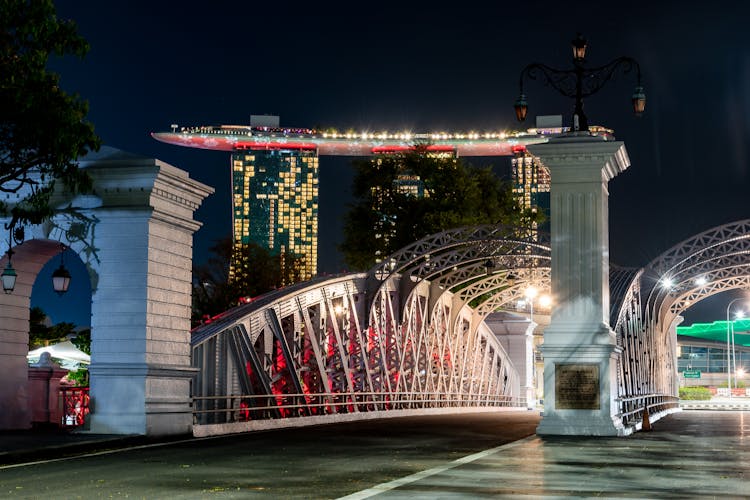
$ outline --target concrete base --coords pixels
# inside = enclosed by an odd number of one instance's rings
[[[111,363],[109,364],[92,364],[90,368],[92,382],[91,397],[90,432],[102,434],[143,434],[151,436],[182,435],[192,433],[192,412],[190,395],[190,382],[196,371],[190,367],[158,366],[141,364]]]
[[[542,414],[542,420],[536,431],[538,435],[618,436],[626,435],[625,429],[620,420],[606,415],[602,415],[600,412],[576,410],[567,410],[557,412],[551,415]]]
[[[620,418],[616,416],[618,409],[615,402],[616,394],[616,367],[619,348],[609,343],[600,345],[558,346],[546,344],[542,346],[545,365],[544,374],[545,398],[542,419],[537,429],[537,434],[544,435],[619,436],[625,433],[623,424]],[[560,381],[555,380],[558,367],[586,367],[598,373],[598,394],[588,401],[564,400],[558,393]]]

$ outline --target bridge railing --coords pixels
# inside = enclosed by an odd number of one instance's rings
[[[656,415],[662,414],[673,409],[679,408],[679,397],[661,394],[647,394],[624,397],[616,399],[620,411],[617,416],[620,418],[625,428],[633,427],[644,419],[644,413],[648,408],[648,413],[651,419]]]
[[[433,408],[500,407],[526,407],[526,401],[520,398],[500,395],[494,396],[439,392],[425,393],[400,393],[360,392],[352,393],[281,394],[277,395],[238,395],[193,397],[194,424],[211,424],[298,417],[317,416],[348,413]]]

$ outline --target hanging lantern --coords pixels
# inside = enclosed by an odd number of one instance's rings
[[[632,96],[633,111],[637,117],[641,116],[645,110],[646,98],[643,87],[639,85],[636,87]]]
[[[62,250],[60,254],[61,258],[61,263],[59,268],[53,272],[52,277],[53,287],[54,291],[60,295],[66,293],[69,287],[71,279],[71,275],[64,265],[64,256],[65,246],[62,244]]]
[[[582,61],[585,59],[585,55],[587,46],[587,42],[585,38],[579,33],[575,39],[571,41],[573,53],[573,57],[575,61]]]
[[[521,93],[518,98],[515,102],[514,106],[516,117],[519,122],[523,122],[526,118],[528,108],[525,94]]]
[[[12,293],[15,287],[17,276],[17,274],[11,263],[10,257],[5,268],[0,276],[2,281],[3,291],[7,294]]]

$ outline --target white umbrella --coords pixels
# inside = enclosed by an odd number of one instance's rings
[[[90,356],[77,348],[68,340],[52,345],[39,348],[29,352],[26,359],[36,359],[40,357],[43,352],[49,352],[51,357],[63,360],[89,364],[90,362]]]

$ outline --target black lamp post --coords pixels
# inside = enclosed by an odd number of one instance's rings
[[[640,68],[637,62],[629,57],[620,57],[601,67],[589,68],[584,67],[587,42],[580,34],[572,41],[573,59],[573,69],[559,70],[540,63],[531,63],[523,69],[519,78],[520,88],[520,94],[514,105],[516,116],[520,122],[524,121],[527,115],[528,108],[527,99],[523,87],[524,78],[534,79],[538,78],[564,96],[575,99],[573,119],[571,130],[576,131],[588,131],[588,122],[583,109],[583,99],[598,92],[606,83],[614,78],[618,71],[625,74],[635,70],[637,78],[637,83],[632,98],[633,111],[637,117],[644,112],[646,99],[641,80]]]
[[[16,227],[14,222],[5,225],[5,228],[9,230],[8,248],[7,253],[8,257],[8,261],[5,268],[0,276],[0,280],[2,283],[4,293],[9,294],[13,292],[14,290],[17,278],[17,273],[12,265],[12,257],[15,252],[12,249],[14,243],[19,244],[23,242],[24,238],[24,227]]]

